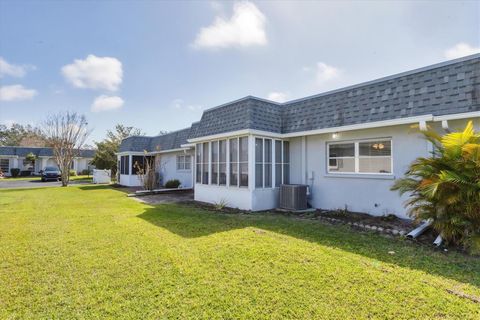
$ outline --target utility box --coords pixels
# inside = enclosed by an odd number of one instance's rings
[[[286,184],[280,186],[280,208],[290,210],[305,210],[308,208],[307,199],[307,193],[308,187],[307,185],[293,184]]]

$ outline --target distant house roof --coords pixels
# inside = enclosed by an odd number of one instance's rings
[[[181,142],[160,144],[164,150],[177,148],[188,139],[198,138],[245,129],[252,129],[275,133],[290,133],[358,124],[426,115],[437,116],[480,111],[480,53],[466,57],[457,59],[398,74],[332,91],[284,103],[278,103],[250,96],[204,111],[200,121],[192,124],[191,128],[182,130]],[[171,141],[172,137],[165,135],[157,137],[129,138],[122,142],[121,151],[143,151],[150,145],[149,151],[153,151],[148,139],[158,139],[158,141]]]
[[[29,147],[7,146],[0,146],[0,156],[15,156],[24,157],[31,153],[39,157],[53,157],[53,149],[48,147]],[[85,149],[80,150],[79,157],[88,158],[93,158],[95,154],[95,150]]]
[[[132,136],[127,138],[123,140],[120,146],[119,151],[120,152],[130,151],[135,152],[141,152],[148,151],[146,152],[163,151],[182,148],[181,147],[182,144],[186,144],[191,130],[191,128],[186,128],[184,129],[165,134],[151,137],[147,136]]]

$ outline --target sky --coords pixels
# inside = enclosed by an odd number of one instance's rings
[[[86,116],[93,131],[89,143],[102,140],[107,130],[119,123],[140,128],[148,135],[189,127],[192,122],[200,120],[203,110],[250,95],[282,102],[299,98],[480,52],[480,1],[317,1],[243,1],[231,2],[209,1],[10,1],[0,0],[0,124],[18,123],[38,125],[50,114],[62,111],[75,111]]]

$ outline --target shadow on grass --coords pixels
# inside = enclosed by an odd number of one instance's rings
[[[344,226],[330,226],[317,221],[296,219],[272,214],[258,215],[224,214],[205,211],[194,207],[168,204],[162,204],[145,210],[139,217],[155,225],[185,238],[194,238],[206,236],[216,233],[251,227],[266,230],[304,240],[324,246],[335,248],[402,267],[419,270],[431,274],[448,278],[473,285],[480,288],[480,259],[452,252],[447,255],[402,239],[393,239],[370,233],[361,233]],[[393,255],[388,251],[396,251]]]
[[[88,185],[82,185],[78,186],[78,189],[85,191],[105,190],[109,189],[111,190],[118,191],[124,193],[131,193],[131,188],[127,187],[120,187],[107,184],[90,184]]]

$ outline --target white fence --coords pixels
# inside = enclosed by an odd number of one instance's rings
[[[93,183],[98,184],[107,184],[111,182],[111,170],[102,170],[94,169],[93,172]]]

